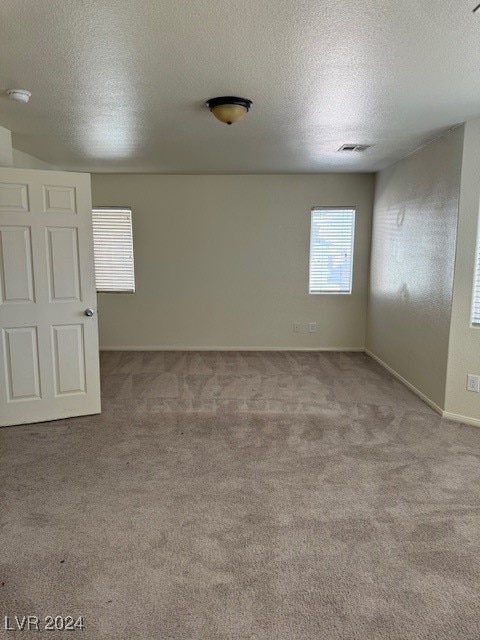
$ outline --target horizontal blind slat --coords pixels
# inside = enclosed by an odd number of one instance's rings
[[[352,280],[353,250],[355,210],[351,208],[328,209],[314,208],[311,215],[310,268],[310,293],[351,293]]]
[[[102,292],[117,291],[135,292],[135,282],[133,252],[133,241],[131,217],[131,209],[97,208],[92,211],[96,289]]]
[[[476,325],[480,324],[480,228],[477,241],[476,256],[474,276],[473,298],[472,303],[472,313],[471,322]]]

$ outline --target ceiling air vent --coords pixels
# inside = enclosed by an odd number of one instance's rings
[[[338,151],[343,152],[364,152],[368,149],[373,145],[357,144],[343,144],[338,150]]]

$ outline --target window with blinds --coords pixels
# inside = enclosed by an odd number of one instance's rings
[[[353,254],[354,242],[355,208],[313,208],[311,214],[310,259],[309,282],[309,294],[351,294],[352,288]]]
[[[135,291],[135,282],[131,210],[127,208],[96,208],[92,210],[96,289],[100,292],[127,292],[131,293]]]
[[[472,311],[472,324],[476,325],[480,325],[480,227],[479,229],[476,251],[475,269],[474,282],[473,294]]]

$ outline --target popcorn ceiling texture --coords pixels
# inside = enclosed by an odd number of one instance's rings
[[[54,165],[75,171],[186,173],[296,173],[326,171],[376,171],[401,158],[442,131],[478,113],[478,73],[479,17],[471,14],[475,1],[432,0],[392,2],[377,0],[301,0],[245,0],[235,3],[219,0],[154,2],[150,0],[1,0],[0,11],[2,58],[0,81],[1,89],[21,85],[34,93],[28,105],[20,105],[1,97],[1,125],[12,130],[14,147]],[[253,99],[252,111],[232,128],[218,122],[203,104],[208,98],[231,94]],[[344,143],[375,144],[367,153],[338,154],[337,149]]]
[[[473,640],[478,637],[480,560],[479,429],[445,421],[364,354],[315,353],[111,352],[102,354],[104,414],[49,423],[0,429],[1,545],[0,591],[2,615],[84,615],[86,628],[79,636],[88,640],[410,640]],[[29,634],[0,631],[0,638],[20,638]]]

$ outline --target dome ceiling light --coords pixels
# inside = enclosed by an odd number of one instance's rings
[[[210,99],[206,103],[206,105],[218,120],[229,125],[239,121],[250,109],[252,105],[252,101],[244,98],[229,96],[224,96]]]

